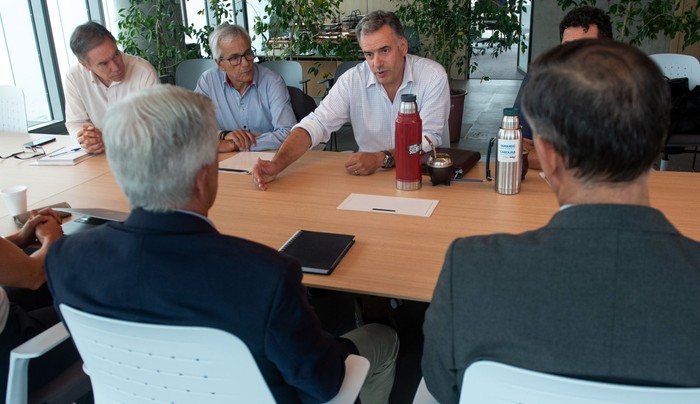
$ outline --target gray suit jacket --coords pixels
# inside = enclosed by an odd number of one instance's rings
[[[519,235],[502,234],[458,239],[450,247],[424,323],[425,344],[422,363],[423,373],[429,390],[442,403],[457,403],[464,370],[476,360],[492,360],[544,372],[598,380],[657,385],[700,386],[700,244],[681,235],[659,211],[647,207],[623,205],[577,205],[558,212],[546,227]]]

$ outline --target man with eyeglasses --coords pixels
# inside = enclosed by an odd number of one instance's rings
[[[78,59],[79,64],[71,67],[65,77],[64,86],[66,126],[71,137],[78,141],[83,149],[91,153],[104,153],[101,130],[107,109],[133,91],[156,85],[160,83],[158,74],[151,64],[140,57],[124,54],[117,48],[114,36],[103,26],[95,22],[88,22],[77,27],[71,36],[70,45],[72,51]]]
[[[248,32],[241,26],[224,23],[214,29],[210,35],[209,42],[213,57],[218,67],[204,72],[199,80],[195,91],[208,96],[215,103],[217,120],[220,130],[218,152],[268,150],[276,150],[284,142],[296,120],[291,104],[287,86],[281,77],[271,70],[254,62],[255,54]]]
[[[349,70],[340,77],[317,109],[293,128],[289,136],[272,161],[259,161],[253,171],[253,179],[260,189],[265,190],[281,171],[298,159],[310,148],[329,139],[331,134],[347,122],[352,123],[354,136],[360,151],[352,154],[345,164],[346,173],[353,175],[369,175],[381,168],[387,169],[393,167],[395,121],[401,101],[401,95],[411,93],[416,95],[423,126],[423,151],[431,150],[425,135],[437,146],[441,145],[441,136],[447,122],[450,107],[449,88],[446,72],[438,63],[426,58],[408,54],[408,45],[401,23],[393,12],[374,11],[363,18],[356,27],[356,34],[366,61]]]

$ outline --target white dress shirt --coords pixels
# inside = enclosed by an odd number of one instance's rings
[[[79,64],[71,67],[65,77],[64,86],[66,127],[72,139],[76,140],[77,132],[81,129],[83,124],[91,124],[98,129],[102,128],[106,112],[108,108],[132,92],[136,90],[156,85],[160,83],[158,74],[151,64],[142,58],[126,54],[122,54],[126,70],[125,79],[120,82],[112,82],[108,88],[91,72]]]
[[[342,75],[333,86],[318,108],[294,127],[302,127],[310,134],[313,146],[329,140],[332,133],[348,122],[352,124],[355,139],[361,152],[376,152],[395,148],[395,121],[398,115],[402,94],[416,94],[417,104],[422,121],[423,134],[428,136],[437,147],[442,143],[442,132],[446,130],[450,106],[450,94],[447,76],[443,67],[432,60],[408,54],[405,58],[403,81],[392,103],[383,86],[379,83],[366,62],[359,64]],[[425,152],[432,149],[423,137],[422,147]]]

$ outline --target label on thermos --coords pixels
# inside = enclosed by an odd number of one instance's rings
[[[508,140],[502,139],[498,139],[498,145],[497,149],[498,153],[497,160],[499,162],[517,162],[519,157],[520,151],[519,149],[520,141],[519,139]]]

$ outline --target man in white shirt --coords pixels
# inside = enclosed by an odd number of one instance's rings
[[[159,84],[158,74],[150,63],[138,57],[124,54],[117,48],[115,38],[106,28],[95,22],[88,22],[77,27],[71,37],[70,46],[79,61],[79,65],[72,66],[66,75],[64,83],[66,126],[71,137],[79,142],[82,148],[91,153],[104,153],[101,128],[108,108],[135,90]]]
[[[342,75],[318,108],[294,127],[272,161],[259,161],[253,171],[253,179],[260,189],[265,190],[281,171],[298,159],[310,148],[329,139],[331,133],[347,122],[351,122],[359,152],[353,153],[345,164],[346,171],[353,175],[369,175],[381,168],[391,168],[393,164],[395,120],[398,114],[401,95],[411,93],[416,95],[423,126],[423,135],[428,136],[437,147],[441,144],[441,136],[447,122],[450,105],[448,80],[444,68],[432,60],[408,54],[408,45],[400,22],[393,12],[375,11],[364,17],[357,26],[356,33],[366,61]],[[431,150],[425,138],[422,146],[425,151]]]

